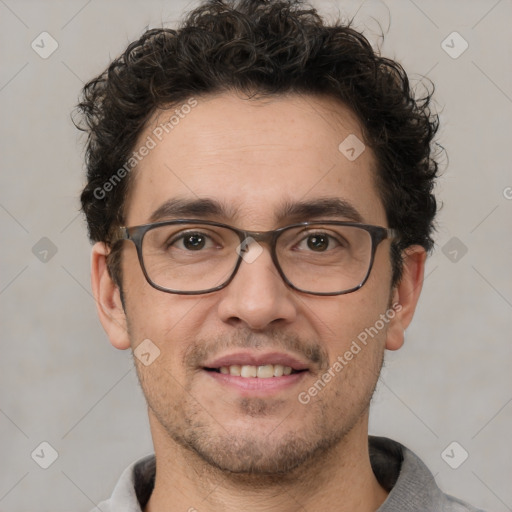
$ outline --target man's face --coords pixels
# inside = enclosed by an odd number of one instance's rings
[[[288,471],[331,447],[354,428],[366,428],[369,402],[380,371],[388,323],[370,340],[331,379],[307,404],[298,400],[349,348],[363,330],[372,326],[389,308],[392,297],[389,240],[379,244],[370,278],[359,291],[339,296],[315,296],[292,290],[283,282],[272,262],[268,246],[262,245],[263,251],[251,264],[243,260],[236,276],[226,288],[209,294],[190,296],[165,293],[151,287],[143,276],[133,243],[124,243],[122,273],[129,337],[132,349],[148,338],[160,349],[160,355],[149,367],[136,360],[138,374],[148,403],[153,433],[160,443],[179,443],[217,467],[236,472],[276,473]],[[218,221],[248,230],[265,231],[307,220],[353,220],[339,215],[323,214],[313,217],[279,217],[283,205],[336,197],[352,205],[364,223],[387,227],[385,212],[374,183],[375,158],[368,147],[352,162],[337,148],[349,134],[363,139],[359,123],[347,108],[327,98],[293,96],[251,101],[226,94],[197,98],[199,104],[170,131],[138,165],[127,205],[127,227],[149,223],[154,212],[168,200],[213,200],[224,206],[224,214],[181,216]],[[259,380],[230,377],[204,367],[215,365],[219,358],[232,363],[254,361],[262,365],[294,361],[306,369],[296,374]],[[139,138],[142,143],[160,122],[165,122],[173,112],[166,112],[153,122]],[[180,216],[165,216],[158,220],[172,220]]]

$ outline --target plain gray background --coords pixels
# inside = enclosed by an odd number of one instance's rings
[[[122,470],[132,461],[152,451],[144,399],[138,385],[130,353],[113,349],[98,322],[89,284],[90,247],[77,201],[83,182],[83,138],[74,128],[69,117],[84,82],[94,77],[148,26],[171,26],[192,3],[180,1],[0,0],[0,93],[1,115],[0,156],[0,221],[2,229],[0,284],[1,329],[0,388],[0,512],[87,511],[110,494]],[[373,404],[370,432],[395,438],[413,449],[427,464],[444,490],[490,511],[512,510],[512,391],[510,366],[512,362],[512,177],[509,154],[512,147],[511,0],[365,1],[315,2],[322,12],[355,16],[356,25],[378,44],[376,19],[386,34],[381,53],[402,62],[415,85],[422,74],[435,81],[442,128],[438,138],[450,157],[442,159],[443,174],[437,189],[444,206],[439,216],[436,249],[428,264],[422,299],[402,350],[389,354]],[[33,41],[48,50],[51,41],[40,33],[47,32],[58,42],[57,51],[43,59],[31,46]],[[52,452],[43,442],[49,443],[59,456],[47,470],[39,466]],[[455,470],[445,460],[458,466],[466,451],[470,456]],[[453,59],[467,41],[468,49]]]

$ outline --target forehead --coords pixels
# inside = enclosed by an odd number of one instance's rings
[[[133,172],[130,195],[127,199],[126,222],[129,226],[155,221],[155,212],[165,213],[165,203],[180,201],[180,203],[214,201],[222,207],[214,212],[197,211],[195,216],[213,216],[224,221],[243,222],[244,229],[266,229],[283,221],[285,213],[293,210],[293,204],[337,199],[356,210],[363,222],[385,224],[385,213],[376,189],[374,176],[375,160],[371,149],[363,146],[361,126],[353,113],[341,103],[326,97],[290,95],[259,99],[250,99],[230,93],[195,98],[155,115],[141,135],[135,149],[145,146],[150,148],[140,160]]]

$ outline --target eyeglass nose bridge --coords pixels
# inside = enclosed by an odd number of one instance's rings
[[[280,232],[280,230],[276,231],[259,231],[237,230],[240,240],[241,251],[243,251],[250,246],[253,242],[262,243],[269,246],[272,252],[276,239]]]
[[[285,230],[281,229],[266,231],[254,231],[235,229],[240,239],[240,244],[236,250],[238,257],[237,263],[229,280],[225,285],[226,286],[234,279],[240,268],[242,261],[249,264],[253,263],[262,253],[263,251],[259,243],[265,244],[269,248],[271,259],[276,270],[281,279],[289,286],[295,288],[289,281],[283,271],[277,257],[276,244],[278,236]],[[254,246],[254,243],[258,244],[259,250],[255,251],[253,247],[251,252],[251,246]]]
[[[271,257],[273,262],[280,274],[281,274],[281,269],[276,257],[276,240],[281,230],[265,231],[259,231],[237,230],[240,241],[240,245],[237,247],[236,251],[240,259],[245,261],[247,263],[251,263],[264,251],[259,244],[267,245],[270,251]],[[259,250],[255,250],[254,243],[258,245]],[[240,260],[236,270],[241,262]]]

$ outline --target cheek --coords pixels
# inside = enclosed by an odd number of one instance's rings
[[[130,301],[127,292],[127,314],[130,338],[133,346],[141,340],[149,338],[161,349],[162,356],[169,357],[169,362],[172,366],[176,367],[190,340],[194,335],[200,321],[197,317],[197,309],[200,301],[197,297],[191,298],[176,297],[154,289],[140,291],[132,296],[137,297],[137,301]]]
[[[146,366],[135,358],[137,373],[140,384],[149,407],[158,418],[162,425],[168,425],[173,423],[172,419],[180,417],[185,412],[185,404],[188,394],[185,390],[187,386],[187,380],[180,375],[172,368],[170,368],[168,360],[169,354],[162,352],[160,356],[153,361],[150,365]]]
[[[152,287],[147,281],[142,272],[135,250],[128,251],[122,265],[123,275],[123,286],[129,334],[131,344],[134,349],[144,340],[149,339],[157,346],[161,353],[160,359],[169,358],[169,362],[176,368],[177,354],[186,348],[186,340],[194,331],[194,326],[197,321],[198,302],[202,301],[201,297],[176,295],[163,292]],[[173,340],[171,344],[168,340]]]
[[[150,396],[164,404],[172,404],[182,401],[184,392],[190,385],[193,379],[193,374],[183,361],[187,350],[197,337],[204,322],[203,308],[201,303],[205,298],[180,296],[164,293],[149,286],[138,294],[133,296],[138,298],[131,305],[127,303],[127,316],[130,342],[134,350],[134,358],[141,383],[149,400]],[[149,346],[156,355],[153,362],[147,366],[137,359],[137,352],[136,347],[142,342],[148,344],[146,340],[150,340]]]
[[[328,351],[331,362],[350,349],[354,341],[359,341],[361,346],[370,341],[373,346],[383,344],[385,337],[388,323],[381,320],[381,315],[385,315],[388,308],[390,292],[388,288],[374,289],[368,281],[360,290],[344,296],[334,297],[315,303],[310,301],[305,310],[310,323],[315,326],[316,335]],[[357,352],[357,347],[352,350]]]

